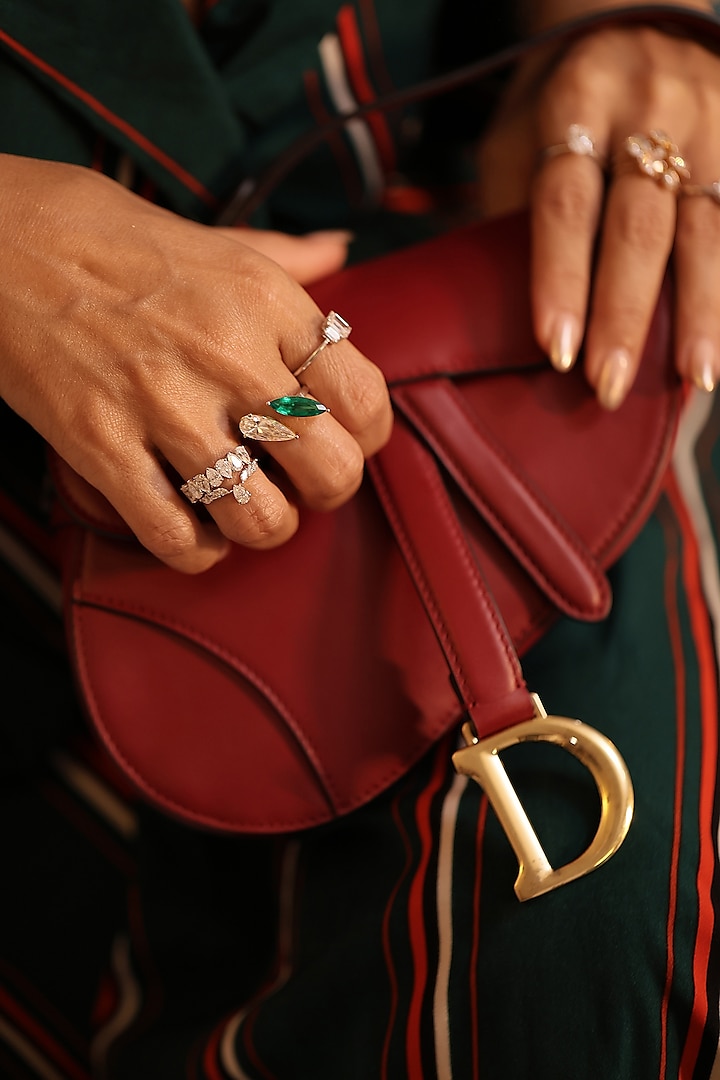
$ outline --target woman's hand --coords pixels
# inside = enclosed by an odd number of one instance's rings
[[[278,418],[301,435],[295,441],[263,444],[289,482],[282,491],[260,468],[245,481],[252,498],[243,506],[230,495],[208,506],[217,527],[203,522],[179,490],[182,481],[202,472],[239,443],[238,420],[248,412],[269,413],[265,401],[301,390],[292,373],[321,341],[322,314],[304,290],[272,259],[250,248],[241,237],[292,265],[306,279],[330,272],[342,263],[348,237],[323,234],[305,240],[209,228],[188,222],[145,202],[99,174],[73,166],[0,156],[0,234],[4,254],[0,269],[0,351],[0,394],[70,465],[107,497],[148,549],[173,567],[188,572],[201,572],[225,556],[230,542],[266,548],[287,541],[299,523],[294,494],[309,506],[328,510],[349,498],[360,484],[365,456],[375,453],[389,437],[392,412],[381,372],[345,340],[326,349],[303,377],[311,392],[332,411],[311,419]]]
[[[481,202],[485,213],[501,213],[531,203],[533,241],[532,304],[536,337],[560,371],[571,368],[583,339],[587,376],[603,405],[613,410],[622,403],[634,379],[668,260],[673,259],[676,285],[676,356],[679,373],[711,391],[720,377],[720,205],[709,196],[680,196],[641,172],[624,147],[628,135],[665,131],[692,168],[692,185],[709,185],[720,177],[720,58],[694,41],[642,26],[608,26],[594,31],[557,54],[534,54],[517,70],[480,152]],[[592,135],[600,160],[608,163],[608,179],[597,159],[571,153],[542,154],[545,148],[563,146],[570,124],[582,124]]]

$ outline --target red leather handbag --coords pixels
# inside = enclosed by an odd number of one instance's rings
[[[466,748],[454,754],[455,766],[484,785],[522,864],[515,890],[522,899],[545,891],[602,863],[623,839],[632,815],[632,788],[616,749],[597,733],[567,718],[548,718],[525,686],[518,658],[561,613],[590,621],[604,618],[612,601],[604,571],[626,548],[650,513],[670,455],[683,395],[672,361],[668,287],[658,306],[636,384],[619,412],[600,409],[579,366],[564,376],[554,371],[533,340],[527,303],[529,248],[528,219],[522,215],[463,229],[339,273],[310,290],[323,310],[336,309],[353,325],[353,342],[383,369],[391,389],[397,420],[390,444],[368,464],[366,480],[356,498],[332,514],[303,513],[298,535],[281,548],[264,553],[235,548],[225,562],[199,577],[182,576],[156,561],[134,541],[106,502],[58,460],[54,469],[62,507],[68,628],[79,684],[90,715],[111,754],[144,795],[159,807],[193,824],[228,831],[268,833],[308,828],[354,810],[398,780],[441,736],[465,723]],[[503,773],[497,751],[512,742],[541,738],[562,744],[591,768],[603,798],[597,838],[582,858],[557,871],[550,867]]]
[[[354,326],[354,341],[386,372],[397,416],[392,441],[368,466],[366,482],[353,501],[331,514],[305,513],[296,537],[270,553],[236,548],[225,562],[197,578],[171,571],[129,538],[108,504],[69,470],[55,463],[60,497],[73,522],[65,531],[68,625],[79,682],[92,719],[111,754],[146,796],[168,812],[205,827],[252,832],[287,831],[315,825],[358,807],[399,778],[442,735],[469,719],[478,737],[504,732],[536,714],[517,659],[562,612],[580,619],[602,619],[611,607],[605,570],[631,541],[652,507],[672,445],[682,392],[672,364],[667,296],[658,308],[636,386],[618,413],[600,409],[579,368],[565,376],[555,372],[534,342],[524,296],[529,261],[527,219],[521,216],[471,227],[342,272],[312,290],[321,308],[338,308]]]

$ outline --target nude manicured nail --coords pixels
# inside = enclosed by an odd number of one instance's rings
[[[580,331],[578,321],[574,316],[567,314],[561,314],[557,319],[553,328],[549,353],[551,362],[556,369],[561,372],[567,372],[572,368],[575,362],[579,346]]]
[[[693,343],[690,348],[690,356],[688,366],[688,372],[689,376],[698,388],[709,393],[715,389],[717,377],[717,351],[712,341],[706,338],[702,338]]]
[[[355,238],[355,233],[348,230],[338,229],[330,229],[326,230],[318,230],[305,234],[305,239],[316,240],[322,242],[336,242],[350,244]]]
[[[608,354],[602,366],[597,387],[597,396],[602,406],[609,410],[616,410],[625,398],[629,383],[630,371],[630,358],[628,352],[624,349],[615,349]]]

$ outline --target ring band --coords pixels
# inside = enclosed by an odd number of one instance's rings
[[[183,484],[180,489],[192,504],[199,502],[207,505],[231,493],[239,504],[243,504],[249,501],[252,493],[244,487],[245,481],[258,469],[258,460],[252,458],[245,446],[237,446],[223,458],[219,459],[203,473],[197,474]],[[225,487],[225,480],[232,481],[232,487]]]
[[[541,151],[541,159],[548,159],[567,154],[587,157],[595,161],[604,168],[606,163],[604,158],[596,148],[594,140],[590,132],[585,126],[575,123],[568,126],[565,141],[548,146]]]
[[[686,196],[696,197],[701,196],[709,197],[720,206],[720,180],[717,180],[707,185],[684,184],[681,189],[681,195]]]
[[[324,320],[322,326],[322,331],[323,340],[293,373],[296,378],[308,368],[322,351],[329,345],[348,338],[352,330],[352,326],[335,311],[330,311]]]
[[[678,193],[682,185],[690,180],[691,174],[687,163],[677,147],[664,132],[654,130],[646,134],[633,134],[626,139],[622,147],[626,157],[616,160],[617,172],[624,164],[629,165],[633,162],[641,174],[653,179],[673,193]]]

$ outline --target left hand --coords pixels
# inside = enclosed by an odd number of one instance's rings
[[[572,366],[583,341],[587,377],[605,408],[618,408],[633,383],[668,261],[673,259],[676,285],[676,360],[679,373],[709,392],[720,379],[720,207],[710,196],[679,196],[641,172],[623,148],[628,135],[666,131],[690,166],[693,185],[709,185],[720,177],[720,58],[691,39],[675,37],[648,26],[605,26],[590,33],[556,55],[535,53],[517,69],[480,151],[480,199],[485,214],[506,213],[530,202],[532,225],[532,306],[536,337],[560,371]],[[592,135],[599,155],[609,164],[609,184],[597,160],[571,153],[543,156],[543,148],[564,143],[570,124],[582,124]]]

